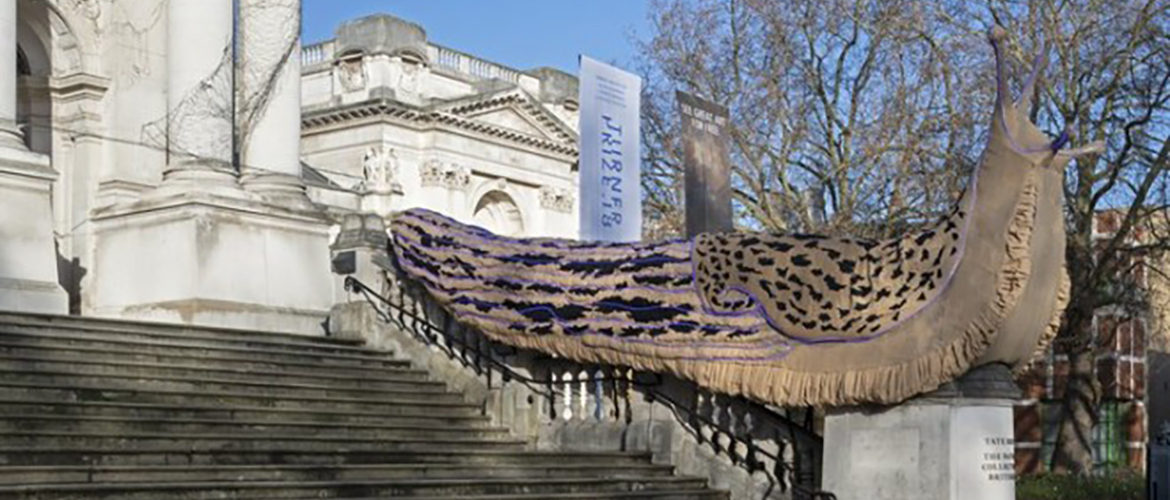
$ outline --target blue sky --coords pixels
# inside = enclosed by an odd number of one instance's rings
[[[628,68],[636,50],[630,34],[643,38],[647,30],[648,2],[643,0],[593,0],[581,1],[559,0],[303,0],[303,40],[307,44],[332,38],[335,28],[344,21],[375,13],[386,13],[423,25],[430,41],[522,70],[542,66],[551,66],[574,74],[577,70],[577,55],[583,53],[597,59]]]

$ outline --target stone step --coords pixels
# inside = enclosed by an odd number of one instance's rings
[[[426,379],[426,373],[420,370],[397,370],[380,373],[341,375],[333,374],[326,371],[248,369],[229,366],[200,366],[196,357],[178,363],[142,361],[128,357],[110,356],[93,356],[47,353],[38,355],[24,356],[0,355],[0,369],[18,369],[22,371],[39,371],[52,372],[84,370],[88,373],[131,375],[142,377],[161,377],[165,378],[182,377],[214,378],[223,380],[270,381],[283,383],[394,389],[431,387],[441,389],[446,388],[444,383]]]
[[[728,493],[717,490],[705,489],[691,489],[689,490],[651,490],[620,492],[560,493],[477,495],[442,496],[426,495],[418,496],[414,495],[358,498],[350,497],[339,497],[348,500],[385,500],[389,499],[400,500],[726,500],[730,498]],[[295,499],[289,498],[284,500],[318,500],[315,498],[307,498]]]
[[[0,418],[10,415],[34,414],[80,418],[89,417],[139,418],[158,419],[196,419],[230,421],[322,423],[345,426],[376,425],[420,425],[431,424],[449,426],[479,427],[486,426],[491,419],[476,412],[470,415],[451,412],[438,412],[425,408],[412,412],[408,407],[393,415],[383,411],[350,411],[332,409],[316,410],[277,408],[254,406],[212,404],[204,406],[188,404],[164,404],[125,402],[83,401],[44,401],[4,398],[0,402]]]
[[[322,396],[292,396],[284,394],[268,394],[258,390],[245,391],[173,390],[150,387],[135,388],[133,382],[121,383],[122,387],[114,387],[112,382],[93,383],[82,379],[68,384],[37,384],[8,381],[0,379],[0,399],[15,399],[45,401],[115,401],[198,406],[233,405],[254,406],[295,410],[337,410],[371,412],[381,412],[387,415],[416,415],[430,413],[438,415],[474,415],[481,411],[479,406],[459,401],[444,401],[429,395],[394,397],[383,396],[376,399]]]
[[[158,352],[153,347],[131,346],[97,347],[47,344],[25,339],[15,342],[7,342],[0,338],[0,354],[16,358],[81,357],[112,362],[127,361],[168,364],[178,367],[205,367],[210,370],[236,370],[303,373],[308,372],[318,373],[323,377],[379,377],[410,378],[424,381],[428,375],[425,371],[412,368],[408,361],[386,358],[381,364],[366,364],[342,363],[297,357],[291,358],[272,355],[227,354],[185,351],[171,352]]]
[[[261,421],[198,419],[158,418],[97,417],[91,416],[30,414],[26,415],[5,415],[0,418],[0,433],[35,432],[60,432],[118,434],[160,433],[184,435],[201,434],[245,433],[257,436],[274,434],[310,436],[334,435],[341,433],[356,438],[375,439],[398,438],[503,438],[509,436],[506,428],[471,425],[455,426],[430,422],[406,425],[378,424],[349,424],[341,425],[331,422]]]
[[[535,451],[526,440],[513,438],[505,428],[493,427],[481,408],[391,353],[347,342],[285,334],[58,316],[0,313],[0,500],[145,499],[447,498],[470,500],[597,499],[727,499],[727,493],[707,489],[705,480],[672,476],[672,467],[651,464],[649,454],[616,452],[575,453]]]
[[[80,432],[22,431],[0,431],[0,448],[8,449],[75,448],[73,449],[123,447],[130,450],[178,446],[190,451],[235,451],[239,450],[256,451],[280,450],[325,452],[336,451],[409,451],[421,449],[436,451],[458,452],[470,449],[489,449],[522,450],[527,442],[506,435],[491,437],[447,437],[439,438],[414,436],[374,438],[358,436],[346,432],[311,435],[299,434],[252,433],[243,432],[225,433],[176,434],[163,432],[105,432]]]
[[[691,489],[687,490],[650,490],[623,492],[600,493],[596,492],[588,493],[563,493],[551,495],[542,493],[534,494],[467,495],[461,495],[456,497],[444,496],[411,496],[346,498],[346,500],[384,500],[390,498],[401,500],[538,500],[726,500],[730,498],[729,493],[720,490],[706,489]],[[313,500],[311,499],[286,499],[290,500]]]
[[[234,338],[228,337],[212,338],[182,335],[165,335],[143,332],[130,332],[119,330],[94,331],[0,323],[0,336],[10,336],[14,337],[31,336],[61,343],[74,343],[97,340],[125,344],[195,348],[209,348],[233,351],[261,351],[272,352],[276,351],[309,355],[352,357],[379,356],[387,352],[381,349],[326,343],[315,343],[256,338]]]
[[[24,367],[0,365],[0,385],[30,384],[44,386],[72,386],[81,382],[88,386],[115,389],[154,389],[174,391],[205,391],[279,395],[283,397],[324,397],[357,398],[363,400],[376,401],[386,398],[416,398],[444,402],[463,402],[463,395],[446,391],[445,386],[433,384],[408,385],[395,388],[355,387],[341,384],[301,383],[286,383],[271,379],[246,380],[239,377],[191,377],[136,374],[131,368],[125,373],[118,373],[111,370],[94,370],[88,367],[79,367],[49,371],[30,368],[26,371]]]
[[[578,452],[570,453],[507,449],[486,449],[475,447],[447,450],[428,444],[410,446],[395,450],[367,450],[344,448],[328,450],[307,450],[288,447],[273,447],[269,449],[225,449],[199,450],[175,443],[165,446],[128,448],[124,446],[100,447],[0,447],[0,467],[17,466],[86,466],[203,465],[254,465],[259,464],[288,465],[399,464],[424,465],[440,464],[474,466],[581,464],[618,466],[649,463],[649,455],[640,453],[610,452]]]
[[[32,485],[28,486],[0,486],[0,498],[25,499],[83,500],[104,499],[135,500],[233,498],[237,499],[280,498],[343,498],[357,496],[439,496],[521,494],[604,493],[656,490],[698,489],[705,486],[705,480],[681,477],[593,478],[527,478],[415,479],[329,481],[183,482]]]
[[[106,336],[111,334],[138,335],[161,339],[170,338],[209,340],[230,343],[264,343],[289,346],[304,346],[310,348],[324,348],[339,351],[361,351],[366,349],[358,339],[344,339],[291,333],[265,332],[230,328],[197,326],[174,323],[141,321],[72,316],[16,313],[0,311],[0,326],[7,326],[51,329]]]
[[[288,349],[279,345],[241,346],[209,341],[189,341],[181,339],[155,341],[145,338],[121,338],[117,336],[109,337],[2,325],[0,329],[0,342],[5,346],[38,346],[53,345],[71,348],[84,347],[109,348],[130,348],[148,353],[181,354],[205,356],[210,355],[234,355],[266,360],[309,362],[322,362],[343,365],[376,366],[405,366],[406,362],[393,359],[389,352],[367,350],[340,353],[325,349],[315,350]]]
[[[281,465],[121,466],[14,466],[0,467],[0,484],[7,485],[57,483],[107,483],[185,481],[322,481],[445,478],[497,478],[501,477],[524,478],[559,477],[659,477],[673,474],[670,466],[641,463],[619,464],[562,463],[538,464],[506,464],[495,466],[476,464],[440,464],[361,464],[339,465]]]

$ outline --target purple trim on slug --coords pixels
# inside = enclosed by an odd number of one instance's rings
[[[591,305],[594,307],[604,306],[629,312],[637,312],[657,310],[670,310],[682,314],[688,314],[694,311],[691,311],[676,307],[665,307],[655,306],[637,307],[614,304],[602,304],[602,302],[595,302]],[[515,311],[518,313],[526,316],[528,312],[541,311],[546,312],[559,319],[562,319],[552,306],[544,305],[536,305],[521,309]],[[497,303],[490,303],[494,307],[499,307],[503,304]],[[488,302],[477,301],[477,303],[489,304]],[[602,314],[606,313],[599,311],[593,311]]]
[[[966,245],[978,194],[978,174],[982,166],[982,157],[972,174],[970,182],[971,201],[969,202],[963,226],[957,246],[958,250],[953,263],[937,292],[925,302],[901,319],[886,326],[871,334],[845,337],[839,336],[831,336],[811,338],[791,333],[780,325],[776,321],[766,310],[761,301],[753,294],[739,286],[729,287],[720,293],[728,291],[737,291],[746,295],[757,304],[753,310],[745,311],[716,311],[707,303],[706,296],[698,288],[697,261],[694,257],[694,243],[692,239],[692,281],[704,312],[717,316],[741,316],[747,313],[756,313],[772,328],[786,337],[803,344],[811,345],[825,343],[857,343],[872,340],[885,334],[915,317],[928,307],[936,303],[951,284],[965,254]]]
[[[640,290],[658,293],[673,294],[683,294],[692,293],[693,286],[684,286],[680,288],[662,288],[645,285],[604,286],[568,285],[552,282],[537,280],[498,276],[486,276],[482,278],[462,275],[436,275],[412,265],[417,270],[431,275],[438,279],[448,279],[465,280],[485,282],[490,279],[506,280],[513,283],[526,285],[531,284],[563,288],[567,294],[571,288],[593,288],[600,292],[609,291]],[[392,237],[396,240],[403,240],[407,242],[409,247],[414,248],[418,246],[418,242],[411,237],[395,232]],[[659,276],[674,280],[687,276],[686,275],[668,274]],[[463,255],[468,255],[468,252],[456,250],[446,250]],[[411,250],[414,255],[419,257],[419,250]],[[634,275],[630,275],[632,280]]]
[[[788,339],[780,337],[762,342],[751,342],[733,343],[695,340],[680,346],[677,342],[663,342],[650,339],[633,339],[585,333],[573,336],[595,336],[625,343],[642,343],[674,348],[715,347],[748,350],[765,349],[773,345],[784,345],[791,351],[791,345]],[[612,323],[628,325],[633,324],[626,319],[601,317],[582,319],[587,324],[581,325],[573,321],[561,319],[554,312],[552,321],[560,325],[589,326],[588,323]],[[728,325],[714,325],[724,331],[736,331],[751,334],[759,333],[762,322],[752,325],[740,327]],[[509,325],[518,321],[494,317],[489,314],[470,311],[459,311],[459,314],[470,315],[490,321]],[[683,326],[702,330],[703,325],[693,321],[677,321],[661,325],[650,324],[654,326]],[[707,357],[695,357],[692,359],[721,360],[759,360],[780,359],[774,356],[765,358]],[[482,302],[487,305],[498,306],[498,304],[480,301],[471,297],[465,297],[445,292],[440,293],[449,297],[453,303],[460,300],[475,302]],[[429,275],[425,270],[419,270],[404,259],[400,264]],[[435,288],[423,282],[424,287],[433,295],[437,295]],[[407,249],[400,246],[399,252]]]
[[[598,255],[606,251],[614,251],[618,249],[606,249],[602,252],[598,252],[597,249],[584,249],[544,246],[533,246],[525,247],[517,245],[514,249],[506,245],[502,248],[490,248],[490,250],[484,250],[484,246],[475,246],[469,245],[464,241],[481,242],[494,246],[499,244],[469,233],[453,236],[457,243],[448,249],[453,251],[474,248],[486,251],[494,258],[500,260],[508,259],[508,257],[500,257],[501,254],[528,252],[550,251],[570,254],[584,250],[593,257],[609,258],[620,260],[626,257],[618,253]],[[678,250],[670,248],[676,244],[651,247],[629,247],[638,253],[653,254],[669,253]],[[432,222],[419,219],[415,221],[421,224],[423,230],[445,230],[441,226],[437,227]],[[564,259],[568,262],[575,262],[570,255],[563,255],[556,258]],[[660,254],[658,258],[662,258]]]
[[[1032,148],[1026,148],[1020,145],[1009,131],[1006,123],[1006,119],[1003,112],[1000,112],[999,123],[1010,148],[1014,151],[1022,155],[1027,155],[1041,153],[1050,153],[1058,151],[1053,148],[1051,144]]]
[[[1061,149],[1070,141],[1070,132],[1066,129],[1054,140],[1053,140],[1050,146],[1050,150],[1055,153]]]
[[[523,246],[529,245],[528,239],[507,237],[495,234],[484,228],[468,223],[461,222],[443,214],[426,208],[416,207],[409,210],[418,213],[424,213],[452,224],[472,229],[481,238],[493,241],[506,242]],[[590,248],[611,249],[621,249],[628,248],[628,244],[620,243],[595,241],[591,242],[583,242],[574,240],[554,238],[549,238],[545,241],[557,243],[564,242],[564,246],[557,246],[553,248],[560,248],[569,250]],[[686,241],[685,237],[648,243],[648,245],[655,245],[679,243]]]
[[[755,303],[752,309],[737,311],[720,311],[711,306],[702,292],[698,289],[697,262],[694,255],[695,238],[691,239],[687,242],[690,246],[692,287],[698,297],[702,312],[718,317],[743,317],[753,315],[760,318],[773,329],[782,335],[803,344],[838,343],[856,343],[869,341],[881,336],[915,317],[928,307],[936,303],[952,283],[956,272],[964,257],[968,237],[978,196],[978,175],[982,167],[982,157],[971,175],[971,197],[958,243],[958,252],[951,267],[938,290],[932,297],[901,319],[888,325],[869,335],[843,337],[839,336],[810,338],[793,334],[784,329],[768,314],[762,303],[754,294],[739,286],[729,287],[722,292],[735,291],[743,294]],[[450,220],[458,225],[469,226],[440,215],[439,217]],[[396,233],[395,238],[410,239]],[[424,270],[417,270],[429,274],[434,275]],[[424,208],[419,211],[431,212]]]
[[[434,296],[437,292],[450,298],[451,302],[463,305],[482,305],[492,307],[502,306],[498,303],[485,301],[466,296],[469,292],[461,290],[448,291],[424,284]],[[432,273],[409,262],[409,259],[399,259],[399,265],[412,274],[429,276],[440,280],[445,278],[436,276]],[[740,327],[731,325],[720,324],[712,325],[724,330],[739,330],[757,332],[763,321],[759,321],[757,324]],[[625,318],[590,318],[583,321],[590,321],[630,325],[632,322]],[[671,322],[670,325],[679,325],[702,328],[702,324],[692,321]],[[548,311],[561,323],[571,323],[576,320],[565,320],[556,315],[555,311]],[[397,246],[401,252],[415,252],[406,247]],[[682,310],[678,311],[685,314],[692,314],[702,311]],[[532,306],[534,307],[516,312],[521,313],[526,310],[548,306]],[[645,308],[654,309],[659,307]]]
[[[681,263],[686,262],[670,257],[659,256],[631,259],[627,260],[623,259],[619,259],[623,264],[628,263],[643,265],[646,264],[662,264]],[[544,262],[543,259],[533,259],[517,256],[498,256],[493,259],[505,262],[514,262],[527,264],[533,260],[535,265],[561,265],[568,262]],[[578,261],[570,261],[574,263],[594,264],[603,262],[608,263],[608,261],[589,260],[582,260]]]
[[[996,114],[1000,115],[998,121],[1010,148],[1023,155],[1042,153],[1056,153],[1069,141],[1067,130],[1063,131],[1061,136],[1051,142],[1047,145],[1028,148],[1021,146],[1010,132],[1006,123],[1006,110],[1011,97],[1005,94],[1000,96],[1001,90],[1006,90],[1006,83],[1003,83],[1002,65],[1000,61],[1001,56],[999,44],[993,40],[992,44],[996,59],[996,75],[997,83]],[[1038,73],[1038,65],[1035,65],[1025,86],[1025,90],[1029,89],[1034,83]],[[1020,99],[1024,100],[1025,96],[1021,95]]]
[[[470,251],[474,247],[460,242],[459,246],[445,249],[445,251],[481,259],[490,259],[501,261],[523,260],[523,258],[505,256],[499,255],[503,251],[492,252],[488,252],[488,255],[477,255]],[[650,262],[654,259],[664,259],[673,260],[673,262],[664,262],[664,264],[681,264],[686,262],[680,260],[676,257],[659,255],[655,256],[641,257],[647,262],[638,262],[642,263]],[[545,264],[543,265],[559,265],[568,263],[597,262],[596,260],[573,260],[565,256],[566,260]],[[675,251],[671,249],[650,251],[645,248],[640,248],[638,252],[654,252],[659,253]],[[414,244],[414,246],[422,247],[421,242],[414,238],[403,236]],[[514,251],[518,252],[527,250],[530,251],[534,249],[530,247],[523,249],[508,250],[510,252]],[[615,256],[614,261],[622,261],[621,257]],[[559,250],[569,251],[573,249],[560,249]],[[627,262],[634,262],[638,259],[634,259]]]
[[[689,341],[685,342],[671,341],[662,341],[654,339],[638,338],[626,338],[615,336],[611,336],[594,333],[581,333],[579,334],[564,334],[563,337],[594,337],[608,339],[621,343],[655,345],[660,347],[674,349],[686,349],[698,346],[707,346],[730,349],[739,349],[747,351],[754,350],[769,350],[776,346],[782,346],[787,348],[785,352],[789,352],[793,345],[784,338],[779,337],[758,341],[747,341],[740,343],[701,341]],[[472,311],[458,311],[457,316],[469,316],[495,323],[509,325],[517,321],[495,317],[489,314]],[[557,322],[563,326],[567,322]],[[749,359],[767,359],[765,358],[745,358]],[[752,329],[744,329],[749,332]]]

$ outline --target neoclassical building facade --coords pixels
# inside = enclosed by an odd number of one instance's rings
[[[333,39],[300,46],[300,0],[0,0],[0,47],[16,47],[0,56],[0,309],[151,319],[317,333],[339,291],[330,271],[330,245],[347,213],[389,214],[419,205],[510,235],[577,237],[576,77],[551,69],[518,70],[428,41],[423,27],[385,14],[342,23]]]
[[[420,206],[434,209],[504,234],[538,236],[576,237],[576,109],[577,89],[575,77],[547,67],[524,72],[427,41],[423,27],[391,16],[378,14],[339,25],[334,39],[306,46],[302,56],[302,155],[307,166],[320,175],[309,190],[317,202],[352,211],[362,206],[355,193],[392,193],[390,204],[366,197],[366,206],[379,211]],[[371,172],[386,168],[382,187],[367,186]]]

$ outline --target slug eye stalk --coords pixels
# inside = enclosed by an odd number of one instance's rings
[[[1067,125],[1059,136],[1051,139],[1030,121],[1027,110],[1031,107],[1040,75],[1047,63],[1047,48],[1042,49],[1035,57],[1032,69],[1023,87],[1018,99],[1012,100],[1009,88],[1006,59],[1002,45],[1007,36],[1007,31],[997,25],[988,35],[995,55],[997,88],[996,105],[997,123],[1008,140],[1008,144],[1021,155],[1032,157],[1040,156],[1039,163],[1044,164],[1057,160],[1067,160],[1088,154],[1098,154],[1104,151],[1105,145],[1103,141],[1097,141],[1075,148],[1065,149],[1073,137],[1071,124]]]

